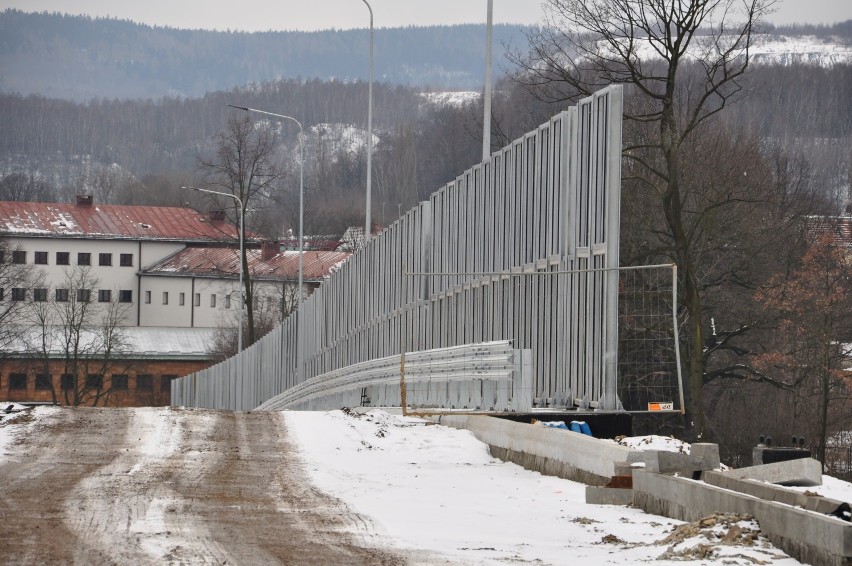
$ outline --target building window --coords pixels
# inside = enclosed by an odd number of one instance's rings
[[[52,376],[49,374],[36,374],[35,379],[35,390],[48,390],[52,389]]]
[[[215,293],[210,295],[210,306],[211,308],[215,308],[216,306],[216,295]]]
[[[12,252],[12,262],[15,264],[26,264],[26,251],[17,250]]]
[[[26,289],[22,288],[13,288],[12,291],[11,301],[22,301],[26,300]]]
[[[37,288],[33,290],[33,300],[36,302],[43,302],[47,301],[47,288]]]
[[[48,252],[42,251],[35,251],[34,254],[34,263],[41,265],[48,265]]]
[[[150,304],[151,302],[151,291],[145,291],[145,302],[146,304]]]
[[[200,293],[196,293],[194,296],[194,306],[199,307],[201,302],[201,297]]]
[[[124,374],[113,374],[111,377],[111,388],[114,390],[128,390],[128,376]]]
[[[148,391],[153,390],[153,379],[152,375],[145,374],[143,375],[137,375],[137,390]]]
[[[25,390],[27,386],[27,373],[11,373],[9,376],[9,390]]]
[[[77,264],[80,266],[91,266],[91,253],[77,253]]]
[[[77,289],[77,301],[79,302],[86,303],[90,302],[91,298],[91,291],[87,289]]]
[[[60,380],[60,385],[62,390],[65,391],[69,390],[73,390],[74,386],[74,380],[72,375],[68,374],[62,374]]]
[[[103,386],[103,375],[95,375],[89,374],[86,379],[86,388],[91,389],[96,389],[100,390]]]
[[[69,298],[69,289],[55,289],[55,302],[68,302]]]
[[[122,253],[120,256],[120,266],[131,267],[133,266],[133,254],[129,254]]]
[[[226,309],[230,309],[231,307],[231,298],[230,294],[224,296],[224,308]]]
[[[99,253],[99,266],[112,266],[112,253]]]
[[[166,393],[170,393],[171,382],[179,376],[175,375],[162,375],[160,383],[160,391]]]
[[[163,292],[162,295],[162,304],[164,305],[168,305],[169,299],[169,293],[167,292]]]
[[[4,300],[4,289],[2,288],[0,288],[0,301]]]
[[[56,252],[56,265],[70,265],[70,252]]]
[[[98,293],[98,301],[102,303],[106,303],[111,302],[111,290],[99,290]]]
[[[179,306],[184,306],[185,304],[185,293],[181,292],[180,294],[179,292]],[[0,297],[1,300],[3,298],[1,297]]]
[[[133,290],[119,290],[119,303],[132,303]]]

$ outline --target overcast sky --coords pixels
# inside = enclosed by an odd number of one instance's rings
[[[151,0],[139,1],[117,0],[0,0],[0,9],[15,8],[28,12],[45,11],[119,18],[147,24],[182,28],[255,31],[299,29],[303,30],[360,28],[369,26],[369,13],[363,0]],[[390,27],[412,25],[452,24],[485,21],[486,0],[369,0],[374,12],[374,27]],[[796,23],[832,23],[852,18],[852,0],[779,0],[777,12],[769,19],[777,24]],[[536,24],[542,16],[541,0],[494,0],[494,18],[497,23]]]

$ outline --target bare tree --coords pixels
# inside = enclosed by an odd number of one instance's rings
[[[110,300],[102,302],[92,295],[94,289],[99,289],[99,280],[91,275],[89,267],[77,267],[66,271],[63,281],[54,288],[41,289],[46,294],[39,300],[29,303],[29,318],[32,324],[28,337],[28,348],[41,362],[44,373],[49,373],[50,361],[59,357],[62,364],[62,394],[65,405],[108,405],[113,385],[105,379],[109,373],[126,373],[129,365],[125,358],[130,348],[121,324],[129,305]],[[58,399],[52,381],[50,386],[54,402]],[[53,294],[54,301],[46,301],[47,294]]]
[[[20,249],[13,248],[8,240],[0,238],[0,352],[7,350],[21,337],[24,327],[20,322],[26,310],[26,298],[39,281],[39,275],[30,264],[16,262],[14,252],[22,253]],[[0,356],[1,364],[4,356]]]
[[[755,27],[774,0],[548,0],[546,6],[548,26],[531,33],[531,54],[515,58],[520,67],[519,78],[540,97],[552,101],[573,101],[611,83],[629,83],[641,96],[626,99],[626,119],[633,122],[624,151],[627,172],[659,207],[669,245],[667,254],[678,266],[682,303],[687,323],[686,382],[688,425],[695,436],[704,435],[703,386],[705,375],[703,305],[694,238],[687,221],[688,187],[684,186],[684,150],[706,121],[719,112],[741,88],[739,80],[749,64],[749,51]]]
[[[273,133],[267,128],[259,127],[249,118],[231,118],[228,121],[227,129],[217,135],[217,147],[215,159],[199,159],[199,166],[206,179],[206,186],[212,190],[233,194],[241,200],[244,209],[240,211],[236,201],[231,199],[220,199],[224,204],[222,208],[231,211],[231,221],[238,222],[241,217],[248,218],[247,212],[251,208],[261,208],[269,197],[279,176],[275,171],[273,154],[275,146]],[[255,332],[253,288],[251,277],[244,277],[244,291],[248,327],[247,344],[253,344],[257,338]],[[244,274],[250,274],[247,253],[241,258]],[[246,236],[247,226],[242,226],[243,235]]]

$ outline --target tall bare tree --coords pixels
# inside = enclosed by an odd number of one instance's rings
[[[121,324],[131,305],[115,301],[115,293],[110,291],[108,296],[98,297],[100,282],[87,267],[77,267],[66,271],[64,279],[53,288],[42,288],[42,298],[28,303],[28,317],[32,324],[28,333],[28,349],[42,364],[43,373],[48,374],[51,360],[59,358],[62,364],[62,379],[67,381],[61,385],[64,404],[73,406],[88,405],[108,405],[112,391],[112,382],[107,380],[108,373],[126,373],[129,363],[125,360],[130,348]],[[50,386],[54,403],[58,400],[52,380]]]
[[[228,120],[227,129],[217,135],[217,148],[215,158],[211,159],[199,158],[199,166],[209,189],[234,195],[240,199],[243,207],[241,212],[236,200],[222,198],[217,200],[223,209],[231,211],[231,220],[238,223],[241,218],[248,218],[249,209],[262,208],[270,197],[279,176],[274,167],[275,136],[269,128],[260,126],[247,117],[241,119],[233,117]],[[247,339],[249,345],[258,339],[255,332],[253,288],[248,262],[247,253],[241,259],[244,274],[244,290],[248,332]],[[243,234],[246,238],[247,227],[242,225]]]
[[[688,425],[695,437],[705,434],[702,388],[705,374],[703,308],[694,237],[687,220],[688,187],[684,187],[684,150],[692,137],[742,89],[739,81],[749,64],[751,42],[756,26],[775,0],[546,0],[546,25],[531,34],[531,53],[515,56],[520,68],[519,78],[540,97],[552,101],[573,101],[611,83],[629,84],[641,95],[626,98],[625,115],[634,131],[626,134],[627,145],[624,149],[627,176],[635,179],[649,200],[659,206],[668,246],[667,255],[679,266],[681,306],[687,319],[686,386]]]
[[[20,322],[26,310],[27,303],[24,299],[36,285],[39,279],[39,275],[30,264],[16,262],[13,252],[21,252],[21,250],[14,248],[7,239],[0,238],[0,300],[0,344],[0,352],[9,349],[21,337],[24,327]],[[12,296],[22,292],[24,296]],[[0,356],[1,364],[4,356]]]

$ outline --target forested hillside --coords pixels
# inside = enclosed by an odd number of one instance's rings
[[[5,10],[0,16],[0,92],[34,94],[79,101],[107,98],[138,99],[177,96],[194,97],[240,85],[281,79],[366,80],[368,76],[369,33],[366,29],[307,32],[294,31],[257,33],[186,30],[148,26],[120,20]],[[480,89],[483,81],[485,25],[461,25],[380,29],[375,30],[375,78],[393,84],[432,85],[443,88]],[[494,30],[495,45],[512,44],[525,48],[526,42],[520,26],[497,25]]]

